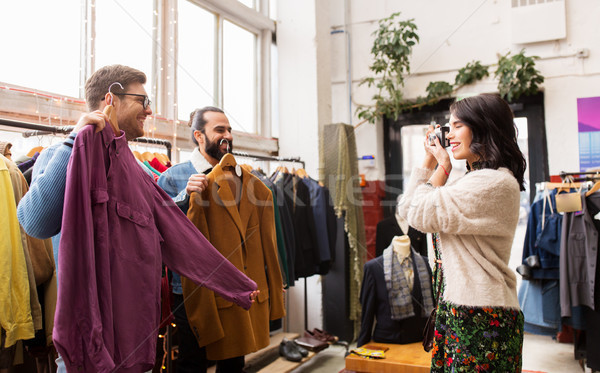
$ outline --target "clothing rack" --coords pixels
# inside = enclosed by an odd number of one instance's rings
[[[595,180],[600,178],[600,170],[596,171],[578,172],[571,172],[569,173],[562,171],[559,174],[560,178],[564,181],[568,176],[580,176],[578,177],[573,178],[573,181],[595,181]],[[582,178],[581,175],[585,175]],[[589,175],[594,175],[592,176]]]
[[[11,127],[26,129],[31,130],[22,133],[23,137],[28,138],[26,137],[54,134],[68,134],[73,130],[74,126],[54,126],[9,120],[0,118],[0,125]],[[167,140],[143,137],[139,137],[129,141],[152,144],[162,145],[166,147],[168,159],[171,159],[171,154],[172,144]]]
[[[305,162],[298,157],[282,157],[274,156],[258,155],[246,153],[247,152],[232,151],[233,156],[239,156],[258,159],[259,160],[286,162],[298,163],[302,164],[302,168],[305,168]]]

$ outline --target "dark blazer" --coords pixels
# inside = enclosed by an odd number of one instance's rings
[[[323,275],[328,274],[332,260],[332,252],[335,247],[335,238],[337,225],[335,219],[331,219],[331,214],[334,214],[332,205],[330,205],[330,197],[326,188],[319,185],[317,181],[309,178],[302,178],[301,181],[307,186],[310,193],[310,205],[314,220],[316,232],[316,242],[319,252],[317,273]],[[333,246],[331,239],[332,235],[334,237],[333,242]]]
[[[407,344],[422,341],[423,337],[423,332],[428,316],[421,316],[423,312],[421,305],[423,303],[420,283],[415,262],[413,259],[414,283],[412,293],[415,316],[400,320],[392,320],[383,268],[383,257],[379,256],[365,264],[360,298],[362,310],[361,328],[357,342],[359,347],[371,341],[382,343]],[[431,274],[428,265],[429,279]],[[373,328],[376,319],[375,329]]]
[[[317,273],[319,258],[319,249],[317,244],[315,223],[310,204],[310,193],[308,187],[301,181],[299,177],[289,174],[284,174],[283,179],[277,179],[275,183],[283,188],[286,204],[291,207],[291,211],[295,238],[295,261],[294,266],[296,279],[311,276]]]
[[[377,225],[376,236],[376,257],[379,257],[390,244],[395,236],[400,236],[406,234],[409,236],[411,242],[411,246],[420,254],[427,257],[427,247],[426,234],[419,231],[409,226],[408,232],[402,232],[402,230],[399,226],[395,217],[392,217],[381,220]]]

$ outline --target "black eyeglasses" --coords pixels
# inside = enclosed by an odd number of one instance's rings
[[[126,93],[118,93],[114,92],[111,94],[118,95],[125,95],[142,97],[144,98],[143,102],[141,102],[143,106],[144,111],[145,110],[150,106],[151,102],[151,101],[147,95],[136,94]],[[104,101],[104,98],[102,98],[101,101]]]
[[[142,101],[143,109],[146,110],[151,103],[151,101],[147,95],[136,94],[126,93],[113,93],[116,95],[125,95],[143,97],[144,99],[143,103]]]

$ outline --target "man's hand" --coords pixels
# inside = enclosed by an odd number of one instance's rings
[[[77,132],[82,129],[86,125],[94,125],[96,128],[95,132],[97,133],[103,130],[105,126],[106,121],[108,121],[108,117],[100,110],[97,110],[90,113],[82,114],[75,127],[72,132]]]
[[[251,293],[250,294],[250,299],[252,303],[254,303],[260,292],[260,290],[256,290]]]
[[[195,174],[191,175],[186,186],[186,191],[187,195],[191,195],[193,191],[194,192],[201,193],[207,187],[208,183],[208,181],[206,175],[202,174]]]

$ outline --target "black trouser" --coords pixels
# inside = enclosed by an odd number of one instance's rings
[[[179,352],[176,364],[178,373],[206,373],[208,366],[205,349],[198,346],[197,340],[189,325],[183,301],[183,295],[179,294],[173,294],[173,312],[177,328],[177,333],[179,340]],[[245,360],[244,356],[240,356],[216,362],[216,373],[235,373],[242,372],[245,364]]]

